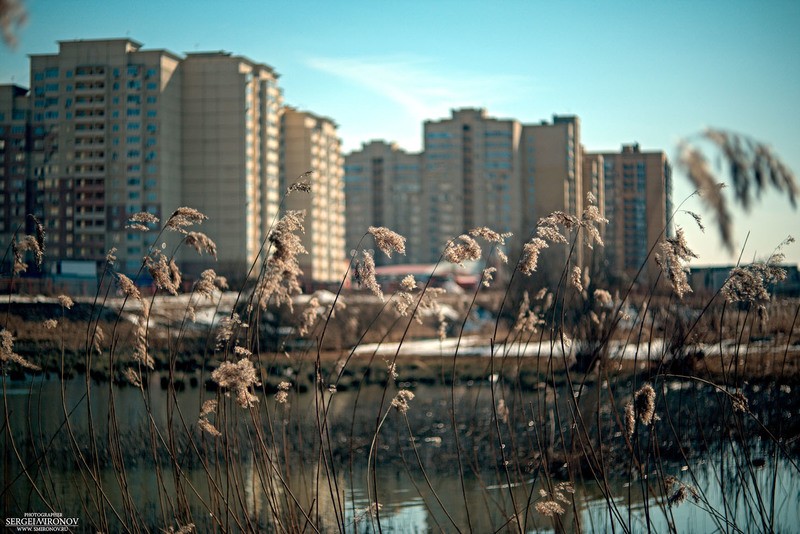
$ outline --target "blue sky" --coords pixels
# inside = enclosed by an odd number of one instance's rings
[[[408,150],[420,149],[422,120],[446,117],[453,107],[483,106],[493,115],[533,122],[569,113],[581,116],[583,143],[591,150],[616,150],[623,143],[638,141],[644,149],[663,149],[672,157],[678,140],[711,126],[739,131],[770,143],[796,173],[800,171],[800,10],[800,2],[635,2],[431,1],[378,2],[152,1],[26,0],[30,20],[19,32],[20,43],[15,50],[0,47],[0,83],[28,84],[28,54],[57,52],[56,40],[129,37],[149,48],[164,48],[178,53],[199,50],[225,50],[273,65],[280,74],[287,103],[332,117],[338,122],[346,151],[372,138],[392,139]],[[800,238],[800,215],[785,198],[770,193],[748,214],[735,210],[737,243],[742,246],[749,231],[744,259],[764,258],[788,233]],[[688,216],[678,217],[703,264],[735,261],[721,247],[711,227],[702,235]],[[676,174],[674,196],[677,203],[691,192],[687,179]],[[785,249],[790,262],[800,262],[800,244]],[[706,214],[693,200],[687,207]]]

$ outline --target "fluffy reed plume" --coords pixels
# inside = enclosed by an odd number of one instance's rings
[[[58,321],[54,319],[48,319],[43,322],[43,327],[46,329],[50,330],[55,329],[58,325]]]
[[[127,367],[124,373],[126,379],[129,383],[135,387],[140,388],[142,385],[141,381],[141,377],[138,371],[131,367]]]
[[[534,237],[527,243],[523,247],[522,253],[519,264],[519,269],[523,274],[530,275],[537,270],[538,260],[540,254],[543,249],[548,248],[547,242],[543,239],[539,237]]]
[[[69,310],[73,307],[74,303],[72,299],[69,296],[61,294],[57,298],[62,307]]]
[[[528,292],[525,291],[519,307],[516,319],[512,329],[513,333],[522,333],[531,334],[537,332],[537,326],[545,322],[537,315],[535,311],[530,308],[530,298]]]
[[[166,256],[162,253],[158,252],[155,259],[151,256],[147,256],[145,260],[148,270],[152,277],[156,287],[164,290],[173,295],[177,295],[178,290],[181,282],[181,274],[174,259],[167,260]]]
[[[786,259],[781,249],[785,246],[794,242],[794,238],[790,236],[781,243],[774,254],[766,262],[756,262],[746,266],[733,268],[723,286],[721,292],[728,302],[743,302],[755,305],[762,318],[766,319],[766,305],[771,298],[767,287],[782,281],[786,278],[786,270],[777,265]]]
[[[310,181],[306,180],[301,180],[290,185],[287,189],[287,194],[297,191],[308,193],[312,192]],[[314,171],[309,171],[303,174],[300,178],[306,177],[310,177]]]
[[[594,289],[594,300],[601,306],[610,306],[614,301],[609,292],[604,289]]]
[[[635,430],[635,426],[637,421],[646,426],[650,425],[655,419],[655,392],[650,384],[644,384],[634,395],[634,399],[626,404],[625,409],[625,418],[626,430],[629,437],[633,436]]]
[[[708,161],[701,151],[685,142],[681,142],[678,147],[680,151],[676,166],[684,171],[692,182],[700,197],[714,214],[722,242],[729,251],[733,251],[732,230],[732,219],[725,198],[722,194],[722,189],[724,185],[717,182],[712,172]]]
[[[405,246],[406,238],[395,232],[387,228],[370,226],[367,231],[373,236],[377,247],[388,257],[391,258],[392,252],[395,251],[400,254],[406,255]]]
[[[235,348],[234,346],[234,354],[235,354],[241,358],[242,357],[248,357],[252,356],[253,352],[248,349],[244,347],[240,346],[236,346]]]
[[[216,338],[218,347],[222,347],[229,341],[230,341],[240,328],[248,328],[248,324],[242,322],[240,316],[236,313],[233,312],[231,316],[222,318],[219,323],[219,327]]]
[[[567,237],[559,231],[559,227],[563,227],[568,232],[580,226],[580,221],[577,217],[566,214],[560,211],[556,211],[545,217],[540,219],[537,225],[537,236],[553,243],[567,243]]]
[[[639,420],[643,425],[648,426],[654,420],[655,408],[655,392],[650,384],[644,384],[635,394],[634,400],[635,406],[635,410]]]
[[[120,273],[117,273],[117,280],[119,287],[123,293],[126,297],[133,298],[137,300],[141,300],[141,296],[140,292],[131,279],[124,274]]]
[[[493,279],[493,274],[498,270],[494,267],[488,267],[482,270],[481,282],[483,286],[489,288]]]
[[[194,287],[194,293],[209,300],[213,298],[214,294],[217,290],[221,291],[227,288],[227,280],[223,277],[219,277],[213,269],[207,269],[202,272]]]
[[[539,490],[540,498],[545,499],[536,503],[535,508],[537,512],[548,517],[552,517],[556,515],[561,515],[566,511],[561,503],[568,504],[570,503],[569,499],[564,495],[564,492],[570,493],[574,493],[574,488],[569,482],[560,482],[553,487],[552,494],[544,489]]]
[[[499,233],[487,227],[478,227],[469,231],[469,234],[474,237],[480,237],[488,242],[497,244],[497,248],[495,248],[495,253],[502,263],[508,263],[508,259],[504,251],[500,247],[505,246],[505,240],[513,235],[511,232]]]
[[[28,17],[27,12],[21,0],[0,0],[0,29],[2,32],[2,37],[5,43],[12,48],[16,47],[18,40],[15,32],[27,22]]]
[[[397,367],[396,362],[386,362],[387,364],[387,371],[388,375],[391,380],[396,381],[398,378]]]
[[[446,246],[443,255],[446,260],[451,263],[462,265],[464,261],[475,261],[480,259],[482,252],[480,246],[473,238],[466,234],[462,234],[456,239],[450,240]]]
[[[750,209],[752,201],[751,188],[755,193],[755,197],[759,198],[762,193],[770,184],[780,192],[787,195],[793,207],[796,206],[796,198],[799,192],[793,172],[780,159],[769,146],[746,136],[732,132],[708,128],[701,134],[704,138],[714,144],[727,161],[737,200],[746,210]]]
[[[249,390],[250,387],[260,385],[257,374],[252,362],[247,358],[243,358],[236,363],[227,361],[222,363],[217,369],[213,371],[211,377],[220,387],[228,389],[227,396],[231,391],[235,394],[237,403],[244,408],[248,408],[260,400]]]
[[[374,258],[372,252],[368,250],[362,250],[362,261],[357,261],[354,268],[354,280],[360,285],[368,289],[383,302],[384,298],[381,288],[376,279]]]
[[[745,412],[749,411],[749,401],[740,389],[734,392],[730,397],[734,411]]]
[[[151,227],[147,224],[155,224],[159,223],[159,218],[152,214],[147,212],[140,212],[133,215],[128,219],[128,223],[124,228],[138,230],[146,232],[151,230]]]
[[[596,200],[593,194],[589,192],[586,197],[587,205],[582,214],[579,224],[584,233],[584,241],[587,247],[592,249],[594,245],[604,246],[597,224],[607,224],[608,220],[602,216],[599,209],[596,204]]]
[[[535,504],[535,508],[537,512],[543,515],[548,517],[552,517],[556,515],[562,515],[565,511],[563,507],[556,501],[552,500],[548,500],[544,501],[540,501]]]
[[[578,266],[574,266],[571,272],[570,283],[578,292],[582,292],[584,288],[583,286],[582,279],[583,277],[581,268]]]
[[[198,427],[203,431],[207,433],[214,438],[220,437],[222,435],[220,431],[205,417],[198,418]]]
[[[693,486],[685,484],[675,477],[670,475],[664,478],[664,484],[665,492],[669,494],[668,503],[675,506],[682,504],[690,495],[695,502],[699,502],[700,496],[697,490]],[[672,488],[676,488],[674,492]]]
[[[702,221],[702,217],[698,214],[695,212],[687,210],[684,210],[687,214],[691,216],[695,222],[699,230],[704,233],[705,229],[705,227]]]
[[[299,277],[303,274],[297,259],[297,255],[308,253],[301,243],[301,239],[295,232],[304,233],[304,225],[305,211],[298,211],[290,210],[276,223],[268,238],[270,242],[273,253],[267,261],[264,274],[260,278],[255,290],[259,298],[259,305],[264,310],[273,299],[276,306],[285,304],[293,311],[292,296],[301,292]]]
[[[187,233],[184,239],[184,243],[194,248],[201,256],[204,252],[212,256],[216,259],[217,257],[217,246],[206,234],[199,232],[192,231]]]
[[[36,237],[31,235],[25,235],[21,241],[17,241],[16,235],[11,241],[11,245],[14,262],[13,270],[14,274],[18,274],[27,271],[27,265],[24,260],[25,252],[31,252],[34,256],[36,264],[40,268],[44,257],[43,252]]]
[[[686,262],[693,258],[698,258],[691,249],[688,248],[682,228],[678,227],[676,231],[675,237],[665,239],[659,246],[661,251],[655,257],[657,263],[662,269],[669,279],[672,286],[673,290],[679,298],[683,298],[686,293],[693,292],[688,283]]]
[[[400,390],[391,402],[391,406],[397,409],[400,413],[406,414],[409,408],[409,401],[413,400],[415,396],[411,391],[405,390]]]
[[[25,368],[37,371],[41,369],[39,366],[31,363],[21,356],[13,351],[13,335],[6,329],[0,331],[0,363],[13,362]]]
[[[291,388],[291,383],[285,381],[281,381],[278,386],[278,391],[274,397],[277,403],[282,404],[286,404],[288,400],[288,392]]]
[[[110,265],[116,264],[115,263],[117,259],[116,255],[117,249],[116,247],[112,247],[107,253],[106,256],[106,262]]]
[[[102,354],[103,350],[103,344],[106,338],[105,333],[101,326],[97,325],[94,330],[92,337],[92,342],[93,348],[98,354]]]
[[[208,218],[196,209],[187,207],[180,207],[172,214],[165,224],[165,228],[182,233],[186,234],[187,232],[186,228],[201,223]]]
[[[142,308],[140,317],[137,320],[137,327],[135,335],[133,359],[145,367],[152,369],[154,368],[154,361],[148,350],[147,334],[150,312],[150,305],[148,300],[141,300]]]
[[[628,402],[625,406],[625,415],[624,419],[626,430],[626,435],[630,438],[634,435],[636,422],[634,406],[632,402]]]
[[[41,266],[45,251],[45,243],[46,233],[44,227],[36,216],[30,216],[34,223],[35,231],[34,236],[37,242],[41,256],[41,259],[38,259],[37,263]]]
[[[216,399],[211,399],[204,402],[201,408],[198,421],[198,425],[200,429],[206,432],[211,436],[216,438],[222,435],[216,427],[209,421],[208,416],[216,411],[218,403]]]
[[[300,325],[298,333],[301,337],[309,333],[313,327],[319,315],[318,311],[320,304],[318,297],[312,297],[307,304],[302,313]]]
[[[499,233],[487,227],[478,227],[467,232],[474,237],[479,237],[491,243],[496,243],[500,245],[505,245],[505,239],[514,235],[511,232]]]
[[[416,281],[413,276],[409,274],[400,282],[400,291],[397,292],[394,302],[395,308],[400,316],[406,316],[409,310],[412,306],[414,302],[412,291],[417,288]]]

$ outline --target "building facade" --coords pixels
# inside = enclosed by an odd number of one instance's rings
[[[183,262],[195,271],[216,265],[217,270],[242,276],[261,259],[260,252],[271,223],[276,218],[279,201],[280,114],[283,96],[277,84],[278,76],[270,66],[224,52],[189,53],[182,63],[182,202],[203,212],[208,218],[201,229],[218,243],[218,262],[192,254]]]
[[[605,228],[606,244],[605,250],[611,271],[633,277],[644,263],[652,246],[666,236],[672,236],[672,229],[668,224],[672,208],[672,186],[671,167],[664,151],[642,151],[638,143],[628,145],[623,145],[621,151],[614,153],[608,152],[591,154],[591,157],[602,156],[603,165],[605,217],[610,221]],[[652,254],[643,273],[647,281],[653,281],[659,269]]]
[[[406,256],[393,255],[391,259],[382,254],[376,255],[376,262],[382,265],[394,263],[418,263],[423,261],[422,251],[423,231],[421,154],[405,152],[395,144],[382,141],[373,141],[363,144],[361,149],[348,154],[345,158],[345,192],[347,219],[346,244],[348,252],[354,251],[360,244],[364,248],[372,248],[372,242],[360,242],[370,226],[384,226],[406,237]]]
[[[44,184],[33,174],[32,164],[35,159],[40,159],[43,151],[43,131],[39,132],[39,138],[34,137],[30,122],[30,102],[27,89],[16,85],[0,85],[0,237],[6,246],[18,228],[23,233],[32,233],[32,220],[26,220],[27,214],[32,214],[41,219],[43,215],[43,206],[34,192]]]
[[[522,226],[525,205],[521,192],[522,188],[519,149],[522,127],[518,121],[509,119],[497,119],[489,116],[484,108],[453,109],[451,118],[424,122],[424,143],[422,180],[423,234],[422,252],[428,261],[437,261],[448,240],[478,226],[487,226],[498,232],[513,232],[517,234]]]
[[[60,41],[57,53],[30,56],[31,90],[15,85],[0,86],[0,235],[6,247],[18,225],[31,234],[34,214],[44,225],[48,234],[46,260],[54,265],[65,260],[94,262],[101,267],[109,250],[116,247],[117,269],[135,275],[154,242],[158,230],[146,232],[126,228],[130,216],[144,210],[164,222],[180,205],[196,208],[209,217],[199,229],[216,242],[218,261],[183,247],[176,250],[185,272],[194,275],[208,267],[239,281],[260,258],[261,247],[278,215],[281,198],[282,169],[294,176],[315,169],[315,198],[308,208],[308,280],[330,281],[343,275],[344,241],[344,203],[340,144],[333,121],[308,113],[289,111],[286,136],[281,137],[283,102],[277,74],[270,66],[225,52],[190,53],[183,57],[164,50],[148,50],[130,39]],[[167,232],[159,238],[172,251],[180,236]]]
[[[302,237],[302,244],[309,253],[298,257],[307,286],[311,281],[326,284],[340,283],[346,270],[345,239],[345,214],[343,158],[341,154],[341,143],[337,133],[337,126],[331,119],[288,107],[283,110],[281,118],[282,184],[284,191],[302,176],[310,171],[311,193],[295,192],[286,197],[284,205],[287,210],[305,210],[305,232]]]
[[[135,272],[155,237],[155,232],[144,233],[125,229],[126,221],[134,212],[147,211],[163,219],[181,203],[181,108],[180,57],[163,50],[143,50],[140,43],[126,39],[97,41],[61,41],[58,54],[31,55],[31,128],[42,140],[42,152],[37,151],[32,164],[34,178],[40,183],[37,192],[43,203],[42,221],[48,232],[48,255],[55,258],[102,261],[111,247],[116,247],[121,269]]]

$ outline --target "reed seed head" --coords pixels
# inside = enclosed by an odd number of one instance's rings
[[[406,238],[395,232],[394,232],[387,228],[370,226],[367,231],[375,238],[376,245],[387,257],[391,257],[393,251],[405,255],[406,252],[405,247]]]

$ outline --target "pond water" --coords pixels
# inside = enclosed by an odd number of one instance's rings
[[[178,528],[182,498],[198,531],[279,531],[271,518],[276,507],[285,506],[284,526],[310,531],[309,522],[321,531],[396,532],[516,531],[514,509],[525,531],[645,532],[795,531],[800,523],[800,478],[796,429],[800,411],[791,389],[774,387],[747,392],[753,412],[780,441],[779,446],[739,418],[740,429],[723,422],[719,391],[693,383],[671,382],[659,389],[660,418],[652,432],[640,430],[632,442],[642,467],[621,465],[615,447],[625,441],[613,427],[614,414],[594,387],[586,388],[577,404],[564,389],[552,388],[521,392],[498,386],[493,400],[490,385],[416,386],[406,418],[387,408],[394,393],[376,385],[324,395],[291,392],[288,405],[277,405],[271,395],[260,395],[258,426],[251,413],[223,398],[230,451],[214,451],[215,442],[195,429],[202,402],[218,394],[196,387],[173,393],[159,387],[159,376],[152,375],[148,390],[99,384],[87,385],[83,377],[62,381],[37,377],[24,382],[5,379],[3,395],[5,418],[1,484],[3,517],[19,517],[27,512],[56,512],[82,520],[77,531],[93,532],[105,525],[112,531]],[[591,468],[571,471],[572,492],[564,492],[558,524],[535,509],[543,491],[554,492],[546,480],[567,482],[568,473],[558,472],[558,436],[575,428],[577,418],[567,416],[576,405],[598,420],[600,453],[616,464],[599,473]],[[680,505],[670,505],[662,485],[668,474],[687,486],[688,498]],[[327,431],[320,450],[316,415],[320,401],[329,402]],[[505,397],[512,412],[500,430],[494,415],[498,397]],[[556,460],[540,463],[535,453],[549,440]],[[270,446],[259,451],[254,426],[270,429],[261,439]],[[179,459],[174,463],[163,453],[172,439]],[[371,447],[377,423],[383,418],[378,441]],[[184,435],[192,435],[200,451],[193,449]],[[738,432],[749,437],[746,442],[730,437]],[[374,457],[376,471],[367,469],[369,457]]]

